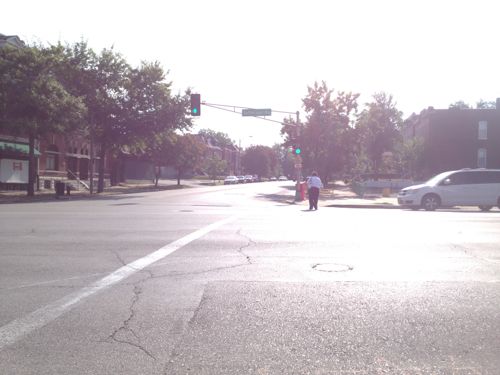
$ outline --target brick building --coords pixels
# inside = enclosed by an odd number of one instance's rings
[[[216,140],[211,137],[197,134],[198,139],[206,146],[206,152],[205,157],[207,158],[216,157],[227,162],[227,174],[241,174],[241,160],[240,162],[241,150],[237,146],[233,145],[228,145],[222,146],[218,145]]]
[[[407,119],[403,126],[403,135],[406,140],[417,137],[423,140],[424,144],[423,167],[423,176],[428,177],[443,171],[467,168],[500,168],[500,99],[496,99],[497,109],[435,109],[431,107],[423,111],[419,115],[414,114]]]
[[[90,141],[83,135],[76,131],[69,134],[52,134],[35,142],[37,189],[53,189],[56,181],[74,181],[73,185],[77,187],[89,184],[90,176]],[[28,181],[28,139],[0,132],[0,189],[25,189]],[[105,158],[105,178],[109,179],[109,158]],[[94,161],[95,168],[94,173],[94,179],[97,179],[97,165],[99,158],[95,156]],[[98,155],[99,148],[95,145],[93,154]]]
[[[63,180],[81,181],[87,185],[90,177],[90,144],[88,139],[81,131],[62,134],[52,134],[44,138],[36,140],[35,146],[37,189],[54,188],[54,181]],[[22,135],[0,131],[0,189],[25,189],[28,182],[28,138]],[[0,48],[9,47],[24,48],[26,44],[17,36],[7,36],[0,33]],[[109,158],[105,158],[105,171],[109,172]],[[98,147],[94,147],[94,155],[98,155]],[[110,177],[107,172],[105,177]],[[78,182],[73,186],[78,187]]]

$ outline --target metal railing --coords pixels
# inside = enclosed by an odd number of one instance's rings
[[[85,188],[85,189],[90,190],[90,188],[88,184],[81,180],[79,178],[75,173],[68,169],[67,168],[67,172],[81,185]]]

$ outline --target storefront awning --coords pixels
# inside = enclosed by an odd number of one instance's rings
[[[29,154],[29,145],[25,144],[6,142],[0,141],[0,152],[8,152],[21,153],[27,155]],[[34,152],[36,156],[37,156],[41,155],[39,151],[35,149]]]

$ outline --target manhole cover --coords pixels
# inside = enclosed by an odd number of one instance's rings
[[[354,268],[352,266],[344,264],[329,263],[325,263],[323,264],[316,264],[311,267],[315,270],[323,272],[343,272],[350,271]]]

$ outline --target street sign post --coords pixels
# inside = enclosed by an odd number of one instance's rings
[[[294,166],[295,170],[296,178],[296,185],[295,202],[299,202],[303,200],[304,199],[302,194],[301,193],[301,183],[302,175],[301,177],[302,162],[302,158],[299,154],[295,154]]]
[[[242,116],[270,116],[272,115],[272,111],[270,108],[260,109],[252,109],[248,108],[246,109],[242,109]]]

